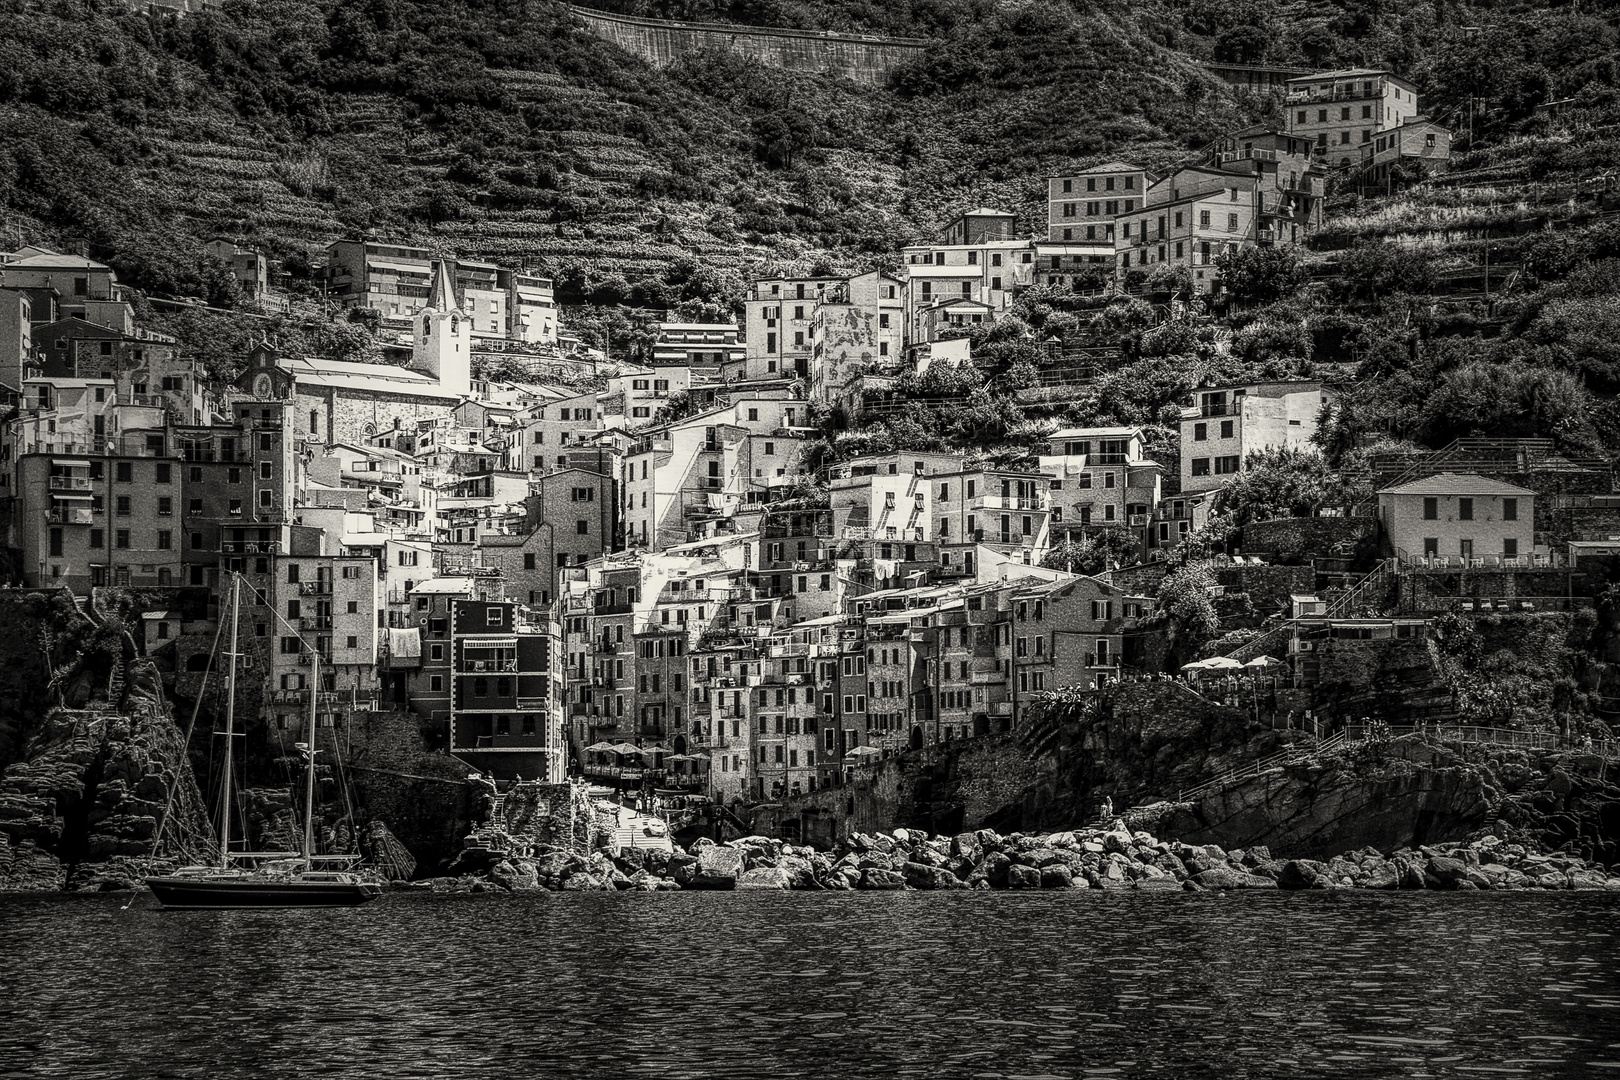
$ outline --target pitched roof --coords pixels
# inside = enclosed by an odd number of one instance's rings
[[[1518,486],[1472,474],[1441,473],[1380,490],[1377,494],[1439,496],[1463,495],[1533,496],[1534,492]]]
[[[1353,77],[1372,76],[1387,76],[1401,78],[1387,69],[1361,68],[1350,68],[1298,76],[1287,79],[1289,83],[1300,82],[1311,82]]]

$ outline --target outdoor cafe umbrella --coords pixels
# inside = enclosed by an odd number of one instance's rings
[[[585,748],[585,752],[613,752],[615,748],[611,743],[603,741],[590,745]]]
[[[1245,668],[1254,669],[1262,669],[1282,664],[1282,661],[1268,655],[1261,655],[1243,665]]]
[[[1187,664],[1182,667],[1182,671],[1206,671],[1229,670],[1240,668],[1244,666],[1239,662],[1226,656],[1217,656]]]
[[[875,747],[869,746],[861,746],[850,751],[848,756],[855,757],[869,757],[875,755],[881,755],[881,750]]]
[[[640,752],[645,756],[660,754],[667,754],[671,753],[670,748],[662,746],[656,745],[654,746],[640,748]]]
[[[641,753],[641,748],[627,742],[620,742],[610,747],[611,752],[622,755],[632,755]]]

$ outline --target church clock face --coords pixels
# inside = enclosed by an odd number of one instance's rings
[[[270,375],[266,373],[261,373],[255,377],[252,385],[255,397],[261,400],[268,400],[272,397],[273,385]]]

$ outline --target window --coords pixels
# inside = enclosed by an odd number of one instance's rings
[[[1458,499],[1458,519],[1466,521],[1473,520],[1473,499],[1464,497]]]
[[[1228,455],[1215,458],[1215,473],[1219,475],[1234,474],[1240,471],[1240,457],[1236,455]]]
[[[1228,213],[1227,231],[1232,232],[1238,231],[1238,222],[1239,216],[1235,213]]]
[[[167,496],[158,497],[157,504],[157,514],[167,516],[172,515],[172,498]]]
[[[128,496],[116,496],[116,514],[120,516],[129,516],[131,513],[131,498]]]
[[[1210,458],[1196,458],[1191,460],[1191,475],[1197,477],[1210,475]]]
[[[1229,439],[1234,437],[1234,421],[1229,420],[1221,421],[1220,430],[1220,436],[1224,439]]]
[[[1501,516],[1503,521],[1518,521],[1517,498],[1504,498],[1502,505],[1502,514]]]
[[[132,464],[129,462],[117,462],[115,465],[115,480],[119,482],[127,483],[132,481]]]
[[[1195,441],[1207,441],[1207,423],[1198,423],[1194,425],[1194,434],[1193,436]]]
[[[1434,497],[1425,497],[1423,500],[1423,520],[1438,520],[1438,499]]]
[[[1209,227],[1211,222],[1211,213],[1207,210],[1201,210],[1199,213],[1199,223],[1201,227]]]
[[[173,546],[172,541],[172,532],[168,530],[159,530],[157,533],[157,549],[162,550],[171,550]]]
[[[576,535],[589,535],[589,522],[586,520],[576,520]]]
[[[159,463],[155,469],[155,478],[157,483],[162,484],[168,484],[172,482],[172,469],[171,465],[164,463]]]

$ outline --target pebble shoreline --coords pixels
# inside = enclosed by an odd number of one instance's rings
[[[1541,852],[1494,837],[1384,853],[1370,847],[1325,861],[1274,858],[1266,847],[1231,850],[1161,840],[1117,822],[1111,827],[1032,835],[981,830],[943,837],[899,828],[888,834],[855,834],[828,853],[755,835],[721,844],[701,838],[684,851],[630,848],[587,855],[561,850],[494,862],[481,873],[413,882],[408,887],[447,892],[599,891],[703,889],[850,890],[1067,889],[1195,891],[1245,889],[1620,890],[1620,877],[1601,865],[1564,852]]]

